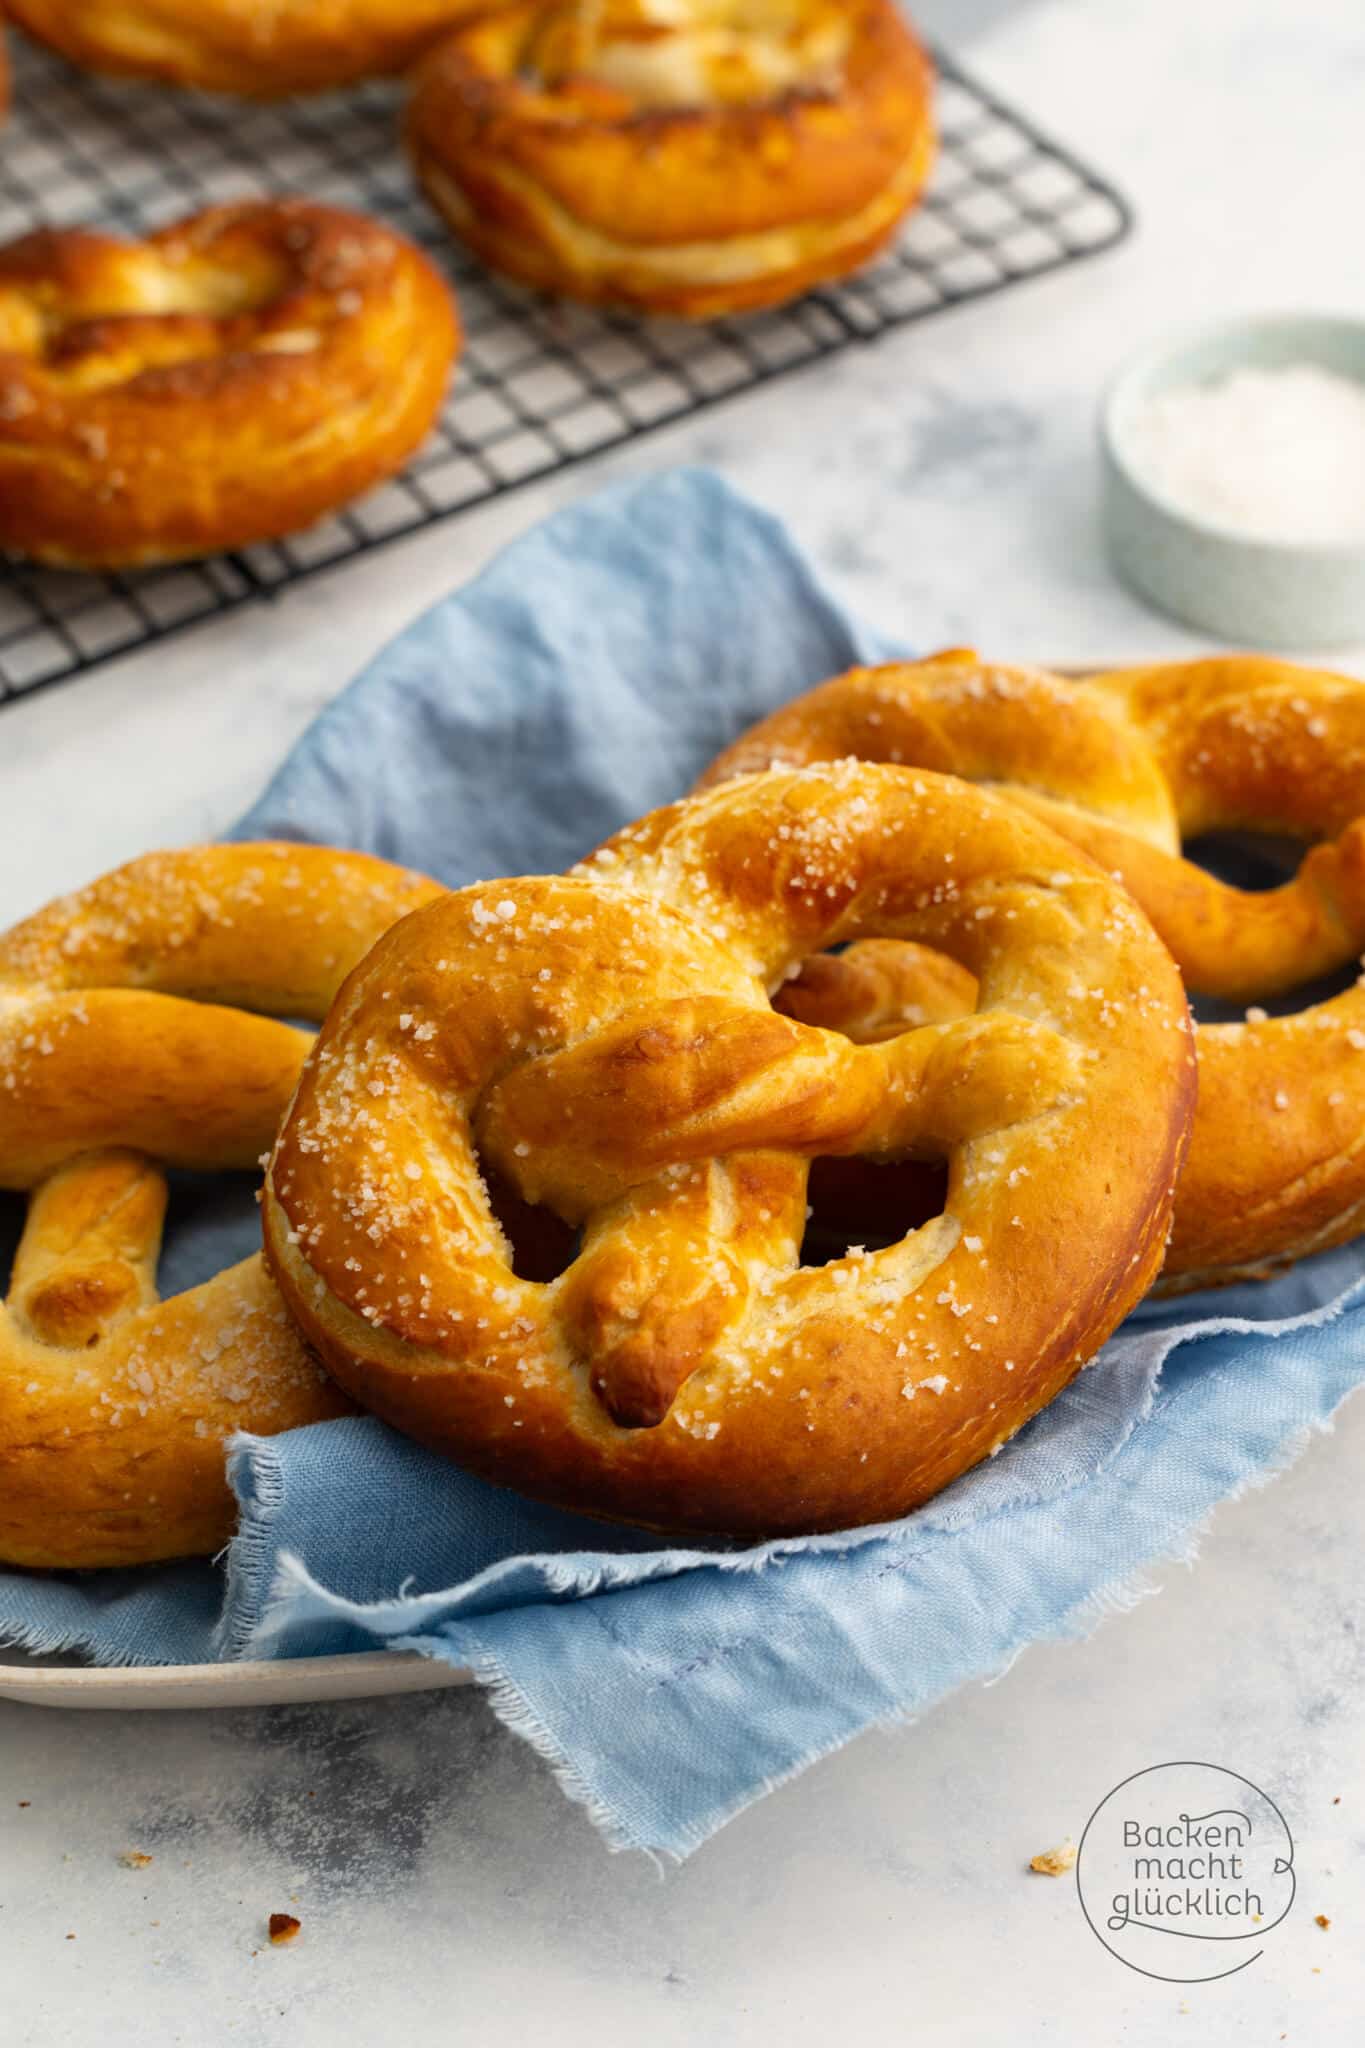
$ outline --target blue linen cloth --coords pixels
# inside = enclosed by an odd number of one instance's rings
[[[386,1645],[473,1667],[503,1719],[542,1752],[613,1843],[683,1856],[744,1805],[869,1725],[915,1715],[958,1684],[999,1671],[1028,1642],[1082,1631],[1129,1595],[1144,1564],[1184,1551],[1214,1504],[1276,1470],[1365,1375],[1365,1257],[1351,1246],[1303,1265],[1277,1282],[1139,1310],[1088,1371],[994,1460],[902,1522],[847,1534],[740,1549],[683,1549],[538,1506],[465,1475],[367,1418],[324,1424],[272,1440],[237,1438],[229,1461],[242,1519],[222,1572],[202,1563],[107,1575],[0,1575],[0,1636],[36,1649],[81,1647],[102,1663],[301,1656]],[[707,473],[681,471],[605,492],[546,521],[387,647],[300,741],[235,836],[279,835],[356,844],[456,883],[563,866],[620,823],[683,791],[717,747],[774,704],[851,664],[899,652],[846,616],[818,584],[780,526]],[[250,1246],[257,1228],[245,1187],[178,1187],[162,1284],[187,1285]]]

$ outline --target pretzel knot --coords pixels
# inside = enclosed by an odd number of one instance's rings
[[[274,844],[196,849],[141,859],[50,907],[0,938],[0,1186],[31,1194],[6,1302],[0,1305],[0,1561],[71,1567],[122,1564],[214,1551],[230,1534],[233,1514],[223,1472],[222,1439],[238,1428],[267,1434],[342,1412],[348,1404],[325,1384],[295,1333],[258,1254],[171,1300],[158,1301],[155,1274],[168,1192],[161,1164],[204,1169],[250,1169],[272,1141],[312,1038],[279,1018],[322,1016],[344,975],[394,919],[439,893],[435,884],[361,855]]]
[[[706,772],[701,787],[778,762],[793,765],[847,757],[914,764],[990,783],[1090,854],[1130,890],[1171,950],[1193,992],[1252,1005],[1244,1021],[1201,1025],[1199,1105],[1162,1284],[1165,1293],[1261,1273],[1356,1234],[1365,1220],[1365,986],[1283,1017],[1268,1017],[1256,999],[1282,995],[1348,965],[1365,949],[1365,686],[1356,680],[1248,654],[1116,672],[1078,683],[952,651],[919,663],[852,671],[808,693],[747,732]],[[863,1037],[932,1010],[940,1018],[970,1010],[974,994],[926,956],[885,947],[874,962],[851,953],[823,963],[787,993],[787,1005]],[[1313,842],[1292,880],[1260,892],[1231,887],[1181,855],[1182,844],[1208,833],[1251,830]]]
[[[499,883],[447,897],[389,934],[347,986],[310,1059],[266,1177],[266,1253],[303,1332],[344,1385],[391,1422],[490,1476],[577,1507],[666,1528],[740,1532],[836,1526],[900,1513],[1002,1442],[1094,1352],[1159,1264],[1192,1101],[1193,1064],[1178,977],[1142,917],[1121,892],[1049,833],[996,800],[944,778],[858,766],[751,778],[633,825],[570,876]],[[774,1012],[767,997],[810,952],[875,934],[917,940],[958,957],[982,991],[977,1013],[864,1045]],[[820,1155],[949,1160],[946,1212],[887,1250],[800,1266],[809,1161]],[[480,1166],[582,1231],[575,1257],[547,1284],[515,1272]]]

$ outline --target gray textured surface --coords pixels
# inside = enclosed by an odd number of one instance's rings
[[[917,1728],[869,1736],[737,1821],[685,1867],[660,1877],[642,1857],[610,1857],[541,1767],[470,1692],[340,1707],[106,1719],[0,1707],[0,1950],[6,1958],[5,2045],[231,2041],[444,2043],[617,2042],[639,2034],[658,2044],[884,2042],[1146,2048],[1266,2041],[1346,2048],[1365,2000],[1362,1727],[1365,1619],[1353,1563],[1365,1541],[1365,1411],[1356,1410],[1275,1487],[1223,1510],[1195,1571],[1162,1569],[1163,1590],[1080,1645],[1032,1651],[996,1686],[962,1693]],[[1298,1907],[1244,1978],[1185,1989],[1136,1977],[1101,1950],[1083,1923],[1071,1884],[1027,1875],[1027,1857],[1079,1831],[1094,1804],[1130,1770],[1185,1754],[1227,1764],[1274,1791],[1297,1840]],[[263,1937],[271,1910],[295,1911],[304,1927],[295,1947],[271,1951]],[[154,1857],[145,1871],[118,1863],[128,1848]]]

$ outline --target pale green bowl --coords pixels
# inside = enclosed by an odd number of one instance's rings
[[[1239,367],[1267,368],[1306,362],[1365,383],[1365,321],[1345,317],[1285,313],[1232,321],[1148,351],[1121,372],[1103,402],[1100,420],[1104,530],[1113,568],[1135,593],[1170,615],[1228,641],[1252,646],[1302,648],[1365,643],[1365,541],[1331,544],[1265,541],[1194,517],[1146,481],[1125,455],[1129,425],[1136,409],[1148,396],[1173,386],[1211,381]]]

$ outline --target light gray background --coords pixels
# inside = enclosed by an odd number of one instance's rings
[[[1221,2048],[1227,2043],[1354,2044],[1365,2007],[1365,1660],[1359,1559],[1365,1546],[1365,1409],[1358,1405],[1281,1480],[1218,1514],[1195,1568],[1157,1567],[1153,1597],[1079,1645],[1035,1649],[995,1685],[958,1694],[919,1727],[871,1735],[744,1816],[679,1872],[608,1854],[543,1770],[472,1695],[262,1713],[92,1718],[0,1705],[0,2040],[8,2043],[441,2042],[844,2042]],[[785,515],[850,602],[926,646],[971,639],[1003,658],[1103,661],[1196,646],[1115,589],[1096,546],[1092,425],[1097,392],[1125,352],[1187,321],[1265,305],[1365,308],[1360,251],[1365,20],[1358,0],[1066,0],[1018,9],[987,0],[937,0],[921,12],[994,83],[1122,182],[1140,206],[1140,238],[1098,264],[911,329],[288,595],[0,715],[0,921],[148,845],[210,835],[245,805],[282,749],[370,650],[537,515],[595,483],[680,460],[706,460]],[[1278,1798],[1298,1841],[1299,1907],[1243,1977],[1187,1990],[1138,1978],[1099,1949],[1067,1884],[1025,1875],[1028,1855],[1080,1830],[1093,1805],[1129,1771],[1187,1755],[1243,1771]],[[289,1951],[264,1947],[264,1916],[295,1901],[305,1934]],[[141,1873],[116,1861],[133,1846],[155,1857]]]

